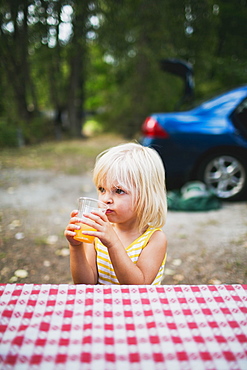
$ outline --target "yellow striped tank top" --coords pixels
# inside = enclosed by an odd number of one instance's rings
[[[119,284],[112,265],[107,249],[101,242],[98,238],[95,238],[95,247],[97,255],[98,277],[98,284],[105,285],[115,284]],[[149,227],[145,232],[126,248],[126,252],[133,262],[136,264],[139,257],[142,251],[146,246],[150,238],[154,232],[162,229],[158,228]],[[166,257],[166,255],[159,270],[157,275],[151,285],[160,285],[163,275]]]

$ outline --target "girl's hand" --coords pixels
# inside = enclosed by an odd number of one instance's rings
[[[78,214],[78,210],[75,210],[71,212],[71,218],[64,232],[64,236],[66,237],[68,241],[71,246],[78,246],[82,244],[81,242],[74,239],[74,237],[76,234],[77,233],[73,230],[77,230],[80,229],[80,226],[75,224],[75,223],[82,222],[82,220],[81,219],[76,217]]]
[[[109,249],[109,248],[117,243],[119,244],[120,241],[112,225],[109,221],[106,215],[101,211],[93,211],[93,212],[86,214],[82,215],[87,219],[83,221],[85,222],[84,223],[96,230],[94,231],[83,231],[84,234],[89,235],[96,237]]]

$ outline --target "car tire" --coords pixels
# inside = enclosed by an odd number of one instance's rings
[[[199,167],[197,178],[206,184],[209,190],[210,190],[219,198],[223,200],[232,201],[242,200],[247,198],[247,162],[242,156],[233,154],[221,153],[216,153],[218,154],[213,154],[205,159],[201,163]]]

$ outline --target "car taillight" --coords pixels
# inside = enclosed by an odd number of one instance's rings
[[[144,122],[142,127],[142,131],[143,135],[147,137],[158,138],[168,138],[169,135],[168,134],[159,124],[153,117],[148,117]]]

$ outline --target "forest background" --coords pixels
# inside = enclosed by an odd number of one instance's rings
[[[182,79],[161,70],[159,61],[169,58],[175,58],[190,63],[194,70],[195,91],[194,102],[229,88],[246,83],[247,65],[247,0],[241,0],[17,0],[0,0],[0,146],[21,146],[25,144],[32,144],[49,139],[59,139],[65,137],[82,137],[86,131],[115,131],[128,138],[136,136],[146,116],[154,111],[172,111],[183,93],[184,83]]]

